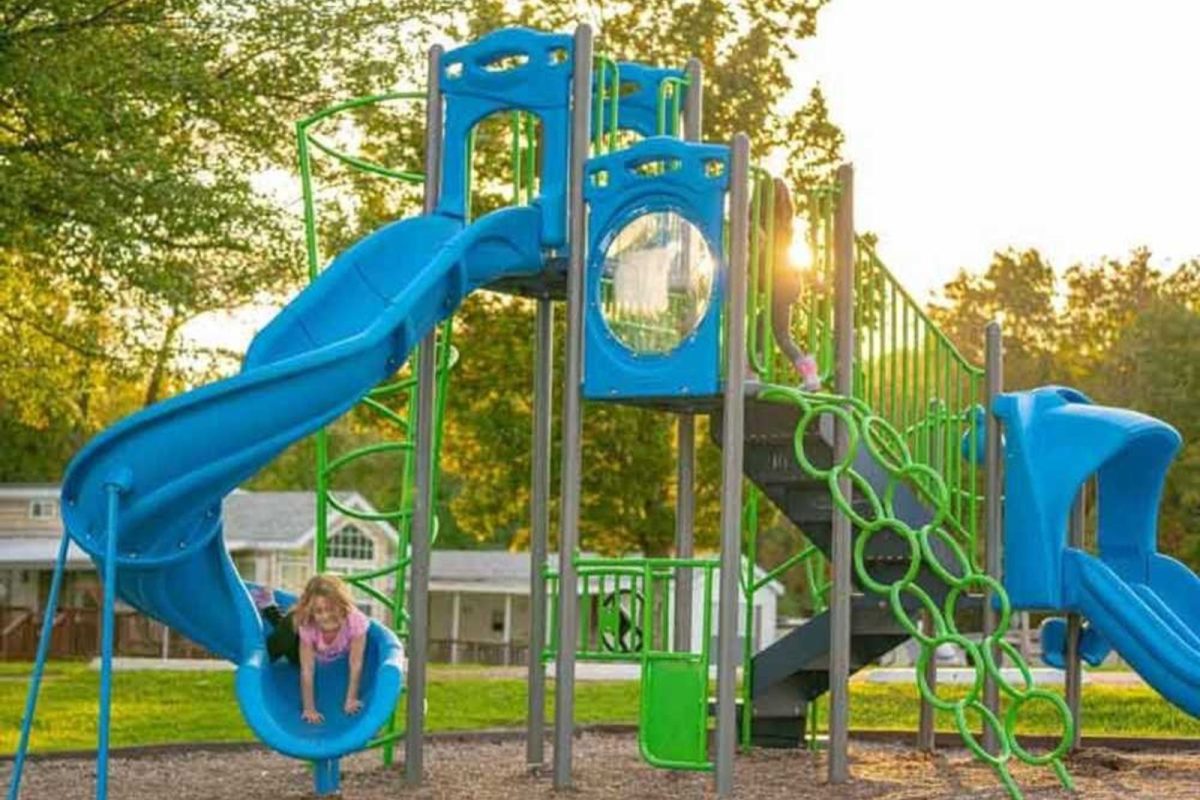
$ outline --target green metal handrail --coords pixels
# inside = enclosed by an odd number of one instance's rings
[[[612,57],[599,53],[594,58],[597,91],[593,91],[593,107],[594,129],[592,136],[592,155],[600,155],[614,151],[619,148],[619,122],[620,76],[619,64]]]
[[[967,541],[972,558],[980,557],[979,529],[984,497],[983,483],[974,452],[978,419],[972,411],[984,401],[983,369],[970,364],[881,261],[871,240],[858,236],[855,255],[855,356],[853,397],[864,401],[903,434],[917,461],[936,470],[952,489],[951,528]],[[837,186],[819,186],[804,195],[803,210],[808,219],[806,288],[791,310],[792,335],[816,358],[821,379],[828,384],[834,375],[833,284],[833,220],[839,198]],[[777,266],[772,256],[772,213],[765,188],[770,177],[759,171],[753,176],[751,253],[747,319],[749,365],[765,383],[787,383],[783,376],[794,374],[773,340],[770,276]],[[958,449],[965,436],[969,458],[960,458]]]
[[[680,124],[684,91],[691,83],[690,78],[686,75],[680,77],[670,76],[664,77],[657,88],[656,105],[656,131],[658,135],[680,137]]]
[[[969,363],[880,260],[872,243],[860,237],[856,243],[855,282],[856,295],[854,397],[863,401],[896,430],[900,431],[916,462],[934,469],[952,493],[948,524],[965,542],[972,561],[981,558],[979,532],[984,496],[982,476],[978,468],[976,427],[980,422],[973,409],[985,402],[983,370]],[[964,459],[959,447],[964,440],[969,451]]]

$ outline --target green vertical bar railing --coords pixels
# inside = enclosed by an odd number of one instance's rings
[[[668,76],[661,81],[657,89],[657,117],[656,124],[657,134],[676,137],[680,136],[681,124],[682,102],[686,89],[690,84],[690,80],[686,75],[679,77]]]
[[[810,477],[827,481],[835,504],[856,522],[855,567],[862,586],[887,598],[898,620],[922,647],[917,671],[920,694],[937,708],[951,713],[971,753],[994,769],[1011,797],[1022,796],[1008,769],[1012,757],[1033,765],[1049,765],[1065,786],[1072,784],[1061,759],[1070,740],[1071,717],[1058,696],[1034,687],[1027,665],[1004,638],[1010,613],[1000,584],[980,570],[982,550],[979,534],[984,484],[978,466],[976,427],[983,423],[983,370],[968,361],[882,263],[870,238],[858,237],[855,255],[855,363],[852,397],[804,392],[781,384],[796,383],[796,377],[776,369],[774,383],[759,396],[763,399],[794,404],[802,408],[795,457]],[[841,416],[851,429],[851,452],[865,447],[896,483],[906,482],[937,511],[939,522],[914,530],[891,517],[890,505],[853,469],[854,458],[826,470],[815,467],[803,452],[801,431],[821,415]],[[833,373],[833,332],[828,293],[832,272],[831,223],[838,199],[836,189],[821,187],[807,193],[803,207],[808,220],[812,279],[791,313],[826,379]],[[923,682],[924,668],[939,645],[950,643],[966,651],[976,669],[977,681],[965,700],[943,701]],[[863,558],[868,540],[881,529],[910,540],[915,555],[905,576],[891,585],[878,584],[866,571]],[[1059,745],[1041,756],[1028,753],[1014,738],[1022,706],[1035,699],[1052,704],[1063,720],[1064,736]],[[986,591],[1001,597],[1001,623],[983,646],[973,643],[957,629],[956,606],[961,595]],[[985,672],[994,679],[1010,703],[1003,720],[992,715],[976,696]],[[922,567],[950,585],[949,597],[941,609],[915,581]],[[998,733],[1003,746],[998,754],[987,753],[978,743],[967,720],[969,712]],[[838,479],[845,472],[875,511],[865,519],[838,492]],[[767,338],[761,334],[762,293],[756,306],[750,306],[747,326],[756,336],[750,354],[763,364]],[[803,549],[778,566],[782,570],[804,562],[809,587],[817,588],[817,566]],[[934,621],[934,634],[923,634],[903,606],[915,599]],[[931,538],[950,549],[959,574],[932,559]],[[1020,680],[1010,684],[999,672],[997,652],[1015,664]],[[816,707],[809,710],[815,731]]]

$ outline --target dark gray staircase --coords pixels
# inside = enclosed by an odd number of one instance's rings
[[[803,741],[808,703],[828,690],[830,615],[826,612],[816,616],[754,656],[752,692],[752,738],[756,746],[795,747]],[[746,399],[744,473],[827,556],[831,555],[832,520],[835,509],[826,481],[812,479],[795,460],[794,437],[802,412],[794,406]],[[852,605],[851,673],[869,665],[910,637],[892,615],[886,598],[862,591],[856,576]],[[888,584],[901,576],[910,564],[909,546],[901,537],[884,531],[873,537],[863,559],[869,574],[876,580]],[[827,469],[833,462],[833,420],[825,418],[804,432],[804,451],[814,466]],[[905,484],[896,487],[893,504],[897,517],[914,529],[929,522],[933,514]],[[865,447],[860,446],[853,466],[882,499],[888,483],[887,473]],[[917,581],[939,605],[949,590],[945,584],[924,567]],[[722,418],[720,413],[713,413],[710,427],[714,440],[720,446]],[[860,496],[855,498],[855,509],[866,519],[874,518],[868,502]],[[936,546],[935,553],[953,571],[954,559]],[[909,611],[915,611],[920,603],[910,598]]]

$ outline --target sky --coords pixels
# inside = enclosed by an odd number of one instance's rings
[[[1200,26],[1200,3],[1181,0],[834,0],[819,13],[817,37],[801,43],[800,59],[791,71],[797,101],[818,81],[825,92],[832,117],[846,135],[845,156],[854,163],[856,228],[878,234],[882,259],[918,299],[925,299],[963,267],[982,271],[994,250],[1037,247],[1059,269],[1148,246],[1158,267],[1170,271],[1182,261],[1200,256],[1200,48],[1194,41]],[[240,351],[275,310],[261,307],[197,319],[185,331],[192,339]]]
[[[1059,269],[1148,246],[1157,265],[1171,272],[1181,261],[1200,256],[1200,46],[1200,4],[1183,0],[834,0],[819,13],[817,37],[805,42],[791,77],[803,94],[817,80],[823,88],[832,118],[846,136],[844,156],[855,164],[855,227],[879,234],[881,257],[918,298],[925,298],[963,267],[981,271],[996,249],[1035,247]]]

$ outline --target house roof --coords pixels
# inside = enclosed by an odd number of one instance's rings
[[[439,589],[452,588],[467,591],[499,591],[503,588],[515,591],[527,591],[529,586],[531,558],[529,552],[518,552],[479,550],[433,550],[431,554],[430,579]],[[772,580],[767,585],[775,595],[783,595],[784,587],[776,580]],[[558,561],[557,553],[550,553],[546,564],[556,568]],[[766,573],[762,569],[755,567],[756,578],[761,579]]]
[[[304,546],[315,536],[316,494],[310,491],[248,491],[238,490],[227,496],[223,503],[224,532],[227,548],[233,550],[278,549],[298,549]],[[376,509],[357,492],[333,492],[335,499],[343,506],[368,513],[377,513]],[[332,507],[329,512],[329,528],[335,528],[352,519]],[[372,520],[367,523],[378,527],[394,541],[398,540],[398,532],[385,521]]]
[[[441,588],[453,588],[469,591],[495,591],[506,590],[516,592],[529,591],[531,555],[527,552],[494,551],[432,550],[430,565],[430,582]]]
[[[14,498],[21,499],[35,499],[52,498],[56,500],[59,496],[61,487],[57,484],[25,483],[5,483],[0,485],[0,499]]]
[[[0,564],[7,568],[24,569],[42,569],[54,566],[58,554],[60,538],[43,535],[39,536],[4,537],[0,542]],[[86,554],[72,542],[68,551],[67,568],[90,568],[93,564]]]
[[[223,503],[223,521],[226,544],[229,550],[298,549],[307,545],[315,535],[316,493],[309,491],[253,491],[237,490],[226,497]],[[25,527],[0,529],[0,563],[14,563],[9,553],[16,553],[16,542],[27,541],[29,546],[19,554],[23,557],[34,555],[33,542],[47,543],[43,561],[53,563],[56,553],[58,526]],[[60,486],[52,484],[0,484],[0,497],[38,499],[59,497]],[[359,492],[342,491],[332,493],[340,505],[370,514],[378,512]],[[394,541],[398,540],[398,532],[385,521],[372,520],[361,523],[374,526]],[[335,508],[329,508],[329,527],[333,529],[352,519]],[[40,543],[36,552],[41,553],[43,548]]]

